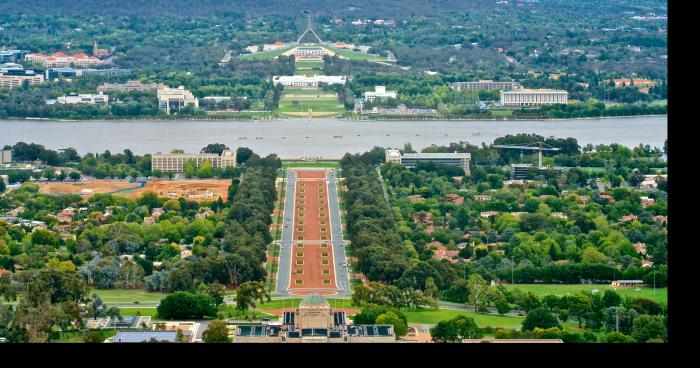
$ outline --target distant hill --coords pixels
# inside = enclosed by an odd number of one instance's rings
[[[24,0],[22,1],[0,1],[0,13],[35,15],[126,15],[145,16],[162,15],[185,16],[207,16],[224,13],[257,13],[263,15],[277,14],[291,16],[295,16],[307,9],[316,15],[351,14],[370,16],[400,16],[423,15],[428,16],[449,13],[484,4],[492,4],[495,0],[387,0],[371,2],[352,0],[73,0],[67,1],[45,0]]]

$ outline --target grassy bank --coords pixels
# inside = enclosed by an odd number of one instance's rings
[[[663,304],[667,304],[668,300],[668,293],[667,288],[656,288],[656,291],[649,287],[642,287],[637,292],[635,287],[624,287],[614,288],[610,285],[598,284],[573,284],[569,285],[553,284],[518,284],[514,285],[504,285],[508,290],[519,289],[525,291],[531,291],[540,298],[549,295],[563,296],[567,294],[572,294],[581,291],[591,292],[597,289],[599,293],[603,293],[607,290],[614,290],[624,297],[645,298],[650,299]]]

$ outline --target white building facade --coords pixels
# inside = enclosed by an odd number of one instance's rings
[[[556,104],[568,104],[568,92],[563,90],[539,89],[516,89],[518,90],[501,91],[500,99],[503,106],[532,106]]]
[[[315,75],[313,76],[297,75],[291,76],[273,76],[273,81],[274,85],[281,84],[286,87],[318,87],[319,83],[326,83],[330,85],[335,84],[340,84],[344,85],[347,81],[347,76],[337,76]]]
[[[457,91],[468,90],[512,90],[521,88],[520,84],[516,82],[507,81],[478,80],[480,81],[468,82],[456,82],[452,84],[452,88]]]
[[[109,96],[104,94],[100,92],[99,94],[73,94],[62,96],[57,98],[56,102],[60,104],[108,104],[109,100]]]
[[[376,98],[383,99],[392,98],[397,99],[397,91],[387,91],[385,86],[375,86],[375,91],[364,92],[364,101],[368,101],[373,102]]]
[[[188,89],[187,91],[183,86],[176,88],[164,88],[156,90],[159,103],[159,108],[165,109],[166,113],[170,113],[172,109],[178,110],[189,105],[196,107],[199,107],[199,102]]]

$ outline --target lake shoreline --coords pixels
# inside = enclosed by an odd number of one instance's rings
[[[376,147],[401,148],[408,142],[417,150],[434,145],[446,145],[462,141],[474,144],[490,144],[499,137],[520,134],[535,134],[545,137],[576,138],[580,145],[617,143],[629,147],[637,147],[640,143],[662,148],[668,133],[667,117],[636,117],[625,118],[549,120],[545,121],[480,120],[390,120],[306,119],[244,120],[94,120],[90,121],[22,120],[0,120],[0,145],[22,142],[41,144],[52,149],[72,147],[81,152],[103,152],[106,148],[113,152],[120,152],[127,148],[136,154],[168,152],[175,148],[196,153],[209,143],[223,143],[231,147],[247,147],[262,155],[275,153],[282,157],[341,157],[346,153],[361,153]]]
[[[82,119],[25,118],[16,118],[10,117],[4,118],[0,118],[0,122],[5,121],[60,122],[94,122],[98,121],[113,122],[127,122],[132,121],[136,122],[151,121],[156,122],[179,121],[187,121],[252,122],[311,120],[331,119],[339,121],[354,122],[360,121],[365,122],[379,121],[383,122],[402,121],[494,121],[499,122],[504,121],[509,122],[518,121],[539,122],[562,121],[579,121],[613,119],[626,119],[656,117],[667,117],[667,114],[652,114],[648,115],[609,116],[593,117],[559,118],[538,119],[528,118],[517,119],[515,118],[442,118],[438,117],[432,118],[412,118],[409,116],[397,116],[396,118],[366,119],[334,117],[309,118],[291,117],[262,118],[258,119],[237,119],[229,117],[223,118],[201,118],[191,117],[187,118],[179,117],[171,119],[155,118],[103,119],[98,118]]]

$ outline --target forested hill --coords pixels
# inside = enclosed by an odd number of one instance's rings
[[[258,15],[285,14],[293,16],[306,10],[316,13],[331,14],[336,12],[346,14],[356,13],[369,16],[373,13],[411,15],[451,11],[455,8],[477,3],[493,3],[493,0],[442,0],[438,2],[425,0],[386,0],[379,2],[365,2],[353,0],[196,0],[79,0],[58,2],[54,0],[26,0],[18,1],[0,2],[0,12],[16,12],[41,15],[51,14],[74,15],[167,15],[206,16],[224,13],[257,13]]]
[[[44,0],[24,0],[22,1],[0,1],[0,14],[49,15],[86,15],[179,16],[205,16],[241,13],[263,15],[278,15],[295,16],[307,9],[315,15],[399,17],[424,16],[428,18],[450,15],[460,16],[464,11],[496,7],[496,0],[386,0],[375,2],[368,2],[353,0],[76,0],[66,1]],[[629,1],[593,0],[526,0],[527,3],[541,3],[551,9],[562,7],[582,15],[589,12],[653,11],[664,12],[666,8],[666,1],[647,0],[631,3]]]

